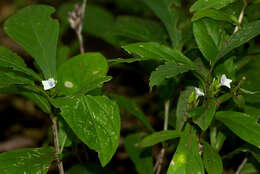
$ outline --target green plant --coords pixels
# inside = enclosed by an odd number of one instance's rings
[[[97,151],[99,159],[103,167],[110,161],[118,146],[120,134],[120,118],[118,106],[128,111],[142,122],[147,131],[137,131],[127,136],[124,140],[125,148],[135,165],[137,172],[141,174],[166,172],[170,174],[183,174],[198,173],[221,174],[224,170],[223,161],[232,157],[237,153],[246,152],[246,157],[236,170],[236,174],[253,170],[256,174],[260,171],[255,165],[260,163],[260,137],[259,96],[260,84],[258,74],[260,52],[255,37],[260,34],[260,16],[250,16],[246,9],[259,5],[260,1],[212,0],[183,1],[177,0],[143,0],[139,7],[151,9],[162,22],[130,16],[120,16],[115,20],[112,14],[97,6],[87,5],[82,31],[93,35],[102,39],[116,47],[121,47],[133,58],[123,58],[107,59],[99,53],[83,53],[68,60],[56,68],[56,52],[59,29],[59,23],[49,16],[55,11],[52,7],[40,5],[32,6],[23,9],[8,19],[5,24],[5,30],[8,35],[17,42],[34,58],[40,73],[36,73],[27,67],[21,58],[4,47],[0,47],[0,91],[4,92],[21,94],[33,100],[52,119],[53,125],[54,149],[50,146],[33,149],[26,149],[7,152],[0,155],[0,169],[6,173],[15,173],[22,171],[29,173],[47,173],[48,167],[53,160],[57,161],[60,173],[63,173],[62,160],[63,148],[71,145],[76,137],[91,149]],[[131,63],[138,61],[154,61],[157,67],[151,74],[149,83],[150,91],[157,85],[156,92],[160,95],[164,105],[164,123],[162,131],[155,131],[137,104],[130,99],[114,94],[104,95],[101,90],[103,83],[108,81],[112,78],[107,75],[108,67],[124,63]],[[233,134],[240,138],[243,144],[237,146],[235,150],[227,154],[221,153],[225,142]],[[58,15],[61,19],[62,32],[66,31],[69,25],[64,15],[73,8],[72,4],[65,4],[58,11]],[[154,165],[151,151],[151,147],[161,142],[161,149]],[[83,173],[86,169],[81,165],[69,172],[78,171]],[[168,154],[173,154],[171,161],[164,160]],[[63,124],[68,124],[68,129],[63,128]],[[71,129],[75,135],[69,136]],[[80,40],[80,49],[84,51]],[[35,166],[32,172],[30,166]],[[76,34],[81,36],[81,31]]]

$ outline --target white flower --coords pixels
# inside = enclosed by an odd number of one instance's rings
[[[195,93],[196,99],[200,96],[204,96],[205,95],[203,91],[201,90],[203,89],[197,88],[195,86],[194,90],[195,88]]]
[[[221,77],[220,81],[220,85],[223,86],[227,86],[225,87],[231,88],[230,84],[232,81],[232,80],[227,78],[225,74],[224,73]]]
[[[44,80],[43,79],[42,84],[44,88],[44,90],[48,90],[55,87],[55,82],[54,78],[49,78],[48,80]]]

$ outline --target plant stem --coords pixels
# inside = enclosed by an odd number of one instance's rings
[[[71,28],[75,30],[79,43],[80,47],[80,52],[83,53],[85,52],[84,47],[84,43],[82,33],[83,26],[84,22],[85,12],[87,0],[83,0],[83,1],[80,7],[77,3],[75,6],[75,9],[71,12],[69,12],[68,20]]]
[[[64,174],[63,164],[61,160],[59,158],[60,152],[59,145],[58,134],[57,119],[54,117],[52,117],[52,127],[53,133],[54,143],[55,153],[57,164],[59,170],[59,174]]]
[[[238,21],[239,23],[235,28],[233,33],[236,33],[240,27],[241,24],[243,19],[245,10],[247,6],[247,0],[243,0],[243,6],[241,11],[239,17]]]
[[[160,152],[155,165],[154,168],[154,170],[156,174],[160,174],[162,167],[164,156],[165,155],[166,147],[167,146],[166,143],[162,142],[163,147]],[[165,108],[164,106],[165,112],[164,117],[165,115],[164,122],[164,130],[167,130],[168,128],[168,120],[169,114],[170,100],[167,100],[165,103]]]
[[[247,156],[245,159],[244,157],[244,159],[240,165],[239,166],[235,174],[240,174],[240,173],[244,167],[248,160]]]
[[[168,128],[168,120],[169,114],[170,100],[167,100],[165,103],[165,111],[164,126],[164,130],[167,130]]]
[[[77,36],[79,41],[80,47],[80,52],[83,53],[85,52],[84,47],[84,45],[82,33],[83,25],[84,23],[85,11],[87,0],[83,0],[82,7],[81,5],[80,12],[81,10],[80,14],[81,12],[80,23],[78,29],[76,31]]]

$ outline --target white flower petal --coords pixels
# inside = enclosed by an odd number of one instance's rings
[[[227,78],[225,74],[224,73],[221,77],[220,81],[220,85],[223,86],[227,86],[225,87],[231,88],[230,82],[231,84],[232,80]]]
[[[195,88],[195,93],[196,99],[200,96],[204,96],[205,95],[202,89],[198,88],[195,87],[194,90]]]
[[[43,80],[42,83],[44,90],[48,90],[55,87],[55,79],[54,78],[50,78],[47,80]]]

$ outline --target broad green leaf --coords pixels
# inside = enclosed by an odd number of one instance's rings
[[[149,59],[162,60],[175,61],[185,63],[190,65],[193,66],[193,64],[191,60],[184,55],[179,51],[178,50],[169,48],[168,46],[162,45],[156,42],[138,42],[140,43],[129,44],[122,47],[124,49],[130,54],[135,54],[140,56],[142,60],[143,59]]]
[[[94,82],[98,82],[96,81],[105,77],[108,70],[108,67],[107,62],[105,57],[99,53],[84,53],[86,54],[81,54],[70,59],[64,63],[60,66],[57,73],[58,75],[58,79],[57,86],[56,88],[60,95],[61,94],[65,94],[67,95],[74,94],[79,91],[84,89],[86,91],[94,89],[101,86],[99,84]],[[91,85],[91,83],[97,84],[96,85]]]
[[[0,88],[9,87],[7,86],[16,85],[29,85],[33,86],[34,84],[34,83],[31,79],[27,77],[22,75],[23,74],[19,74],[15,72],[11,72],[10,70],[10,72],[2,71],[0,69]]]
[[[138,174],[153,174],[153,166],[152,149],[150,148],[142,148],[135,145],[142,139],[143,135],[143,133],[137,133],[135,134],[131,134],[127,136],[124,140],[124,142],[125,148],[130,158],[133,162],[134,163]]]
[[[104,168],[97,164],[95,163],[89,162],[87,163],[74,165],[73,167],[68,170],[68,174],[117,174],[114,171],[109,168],[106,167]]]
[[[244,75],[246,78],[241,87],[243,88],[241,89],[246,89],[245,93],[243,93],[243,97],[244,96],[247,103],[259,103],[260,99],[260,80],[258,71],[256,71],[260,69],[260,55],[253,55],[251,56],[242,58],[245,60],[246,59],[252,59],[249,63],[240,70],[237,74],[238,75],[237,79],[242,79]],[[250,92],[248,93],[247,91],[252,91],[251,95]]]
[[[200,79],[201,79],[202,82],[205,83],[207,79],[209,72],[209,71],[206,67],[201,59],[202,58],[198,58],[194,60],[194,64],[196,65],[196,71],[192,72]]]
[[[102,39],[109,43],[113,45],[120,45],[117,40],[115,36],[114,37],[113,32],[115,24],[115,20],[112,14],[107,10],[99,6],[89,5],[87,5],[86,8],[86,14],[84,20],[84,22],[83,31]]]
[[[198,108],[193,109],[189,111],[188,112],[193,119],[196,124],[204,131],[209,127],[215,115],[216,109],[216,105],[214,101],[209,101],[206,105],[198,107]]]
[[[154,132],[154,130],[151,125],[147,119],[145,115],[135,102],[130,99],[129,99],[125,97],[114,94],[110,94],[111,98],[116,101],[118,105],[129,112],[134,116],[138,118],[144,125],[144,126],[152,132]]]
[[[58,48],[57,53],[57,68],[59,68],[59,66],[65,62],[66,62],[66,60],[70,57],[71,51],[71,50],[68,46],[62,45],[61,44]]]
[[[106,77],[99,78],[89,82],[90,83],[88,83],[78,91],[75,93],[73,94],[76,95],[82,95],[88,93],[89,93],[94,90],[102,88],[103,83],[110,81],[113,78],[110,76],[104,76]]]
[[[216,60],[218,60],[224,56],[232,50],[242,45],[250,40],[260,34],[260,20],[259,20],[252,22],[245,25],[236,32],[237,33],[232,34],[230,38],[226,41],[224,43],[217,56]]]
[[[168,62],[167,61],[164,65],[160,65],[156,70],[151,73],[149,85],[150,87],[150,89],[151,91],[153,86],[157,86],[161,85],[164,80],[167,79],[172,78],[178,75],[186,72],[190,70],[193,70],[194,68],[188,65],[182,64],[183,63],[177,64],[171,61]]]
[[[99,158],[103,167],[109,162],[116,151],[119,143],[120,129],[120,120],[119,109],[116,103],[115,103],[104,96],[94,96],[86,95],[88,96],[70,97],[58,98],[53,100],[53,104],[57,107],[61,109],[61,114],[67,123],[78,137],[80,139],[90,148],[98,152]]]
[[[223,170],[223,166],[221,157],[220,156],[208,143],[204,142],[203,145],[203,159],[205,168],[208,173],[209,174],[222,174]]]
[[[220,64],[215,67],[214,72],[216,75],[221,76],[223,74],[224,74],[228,77],[232,79],[236,79],[236,75],[237,67],[236,62],[235,64],[234,59],[237,57],[231,57],[227,59],[224,63]]]
[[[116,36],[125,37],[133,40],[140,41],[145,41],[149,42],[150,41],[154,41],[162,43],[166,43],[167,35],[167,34],[163,26],[159,23],[153,20],[146,19],[134,17],[132,16],[119,16],[116,21],[115,27],[115,31],[114,31]]]
[[[258,147],[260,146],[260,129],[259,118],[243,113],[239,112],[229,111],[219,111],[221,112],[217,112],[215,118],[220,121],[224,123],[225,125],[226,126],[238,136],[249,143]]]
[[[235,2],[235,0],[198,0],[191,6],[190,11],[192,11],[190,12],[203,10],[211,8],[217,9],[220,9],[230,4],[231,3]]]
[[[36,173],[46,174],[50,165],[55,159],[55,153],[53,148],[51,147],[43,147],[41,148],[28,148],[11,151],[3,153],[0,154],[0,169],[2,174],[38,174]]]
[[[56,78],[56,51],[59,29],[59,25],[57,20],[54,20],[49,16],[55,11],[53,7],[42,5],[34,5],[25,8],[19,11],[14,15],[8,18],[5,24],[5,30],[8,35],[22,46],[35,60],[39,66],[44,75],[45,79],[48,79],[52,77]]]
[[[260,114],[260,109],[259,108],[247,105],[246,104],[243,108],[245,113],[246,113],[253,116],[257,117],[260,115],[259,112]]]
[[[205,19],[196,20],[198,21],[193,22],[193,33],[195,37],[196,42],[198,46],[203,55],[207,60],[211,62],[215,60],[218,53],[222,45],[225,38],[225,33],[223,29],[218,23],[213,20],[208,18],[203,18]]]
[[[40,81],[41,81],[41,79],[38,74],[37,75],[34,71],[27,67],[23,59],[14,53],[10,51],[10,50],[4,47],[0,46],[0,65],[1,67],[10,68],[15,71],[18,71],[26,74],[27,75],[32,77]]]
[[[180,137],[182,135],[180,131],[172,130],[166,130],[162,131],[156,132],[143,138],[138,144],[138,146],[145,147],[153,146],[154,145],[164,141]]]
[[[194,90],[194,88],[192,87],[187,87],[183,92],[182,90],[178,99],[176,111],[176,130],[182,130],[183,127],[188,117],[187,116],[187,112],[190,108],[189,109],[188,101],[189,97]]]
[[[220,21],[225,21],[235,25],[238,25],[238,22],[235,16],[230,15],[222,11],[214,9],[204,9],[206,10],[199,11],[194,14],[191,20],[193,21],[191,22],[193,22],[202,18],[208,17],[209,18]]]
[[[168,169],[167,174],[196,174],[201,173],[199,174],[204,174],[204,168],[202,160],[199,153],[199,148],[198,143],[196,139],[195,130],[188,124],[187,124],[184,131],[182,135],[176,151],[170,164]]]
[[[34,92],[28,91],[23,91],[19,92],[19,93],[28,98],[32,100],[40,109],[46,113],[50,114],[51,112],[51,107],[47,99],[44,97]]]
[[[182,35],[180,30],[178,29],[177,25],[179,21],[180,15],[178,9],[175,8],[175,5],[179,5],[177,0],[170,0],[172,1],[164,0],[143,0],[147,6],[153,10],[154,12],[160,19],[164,24],[169,34],[172,44],[173,47],[178,47],[182,39]]]

